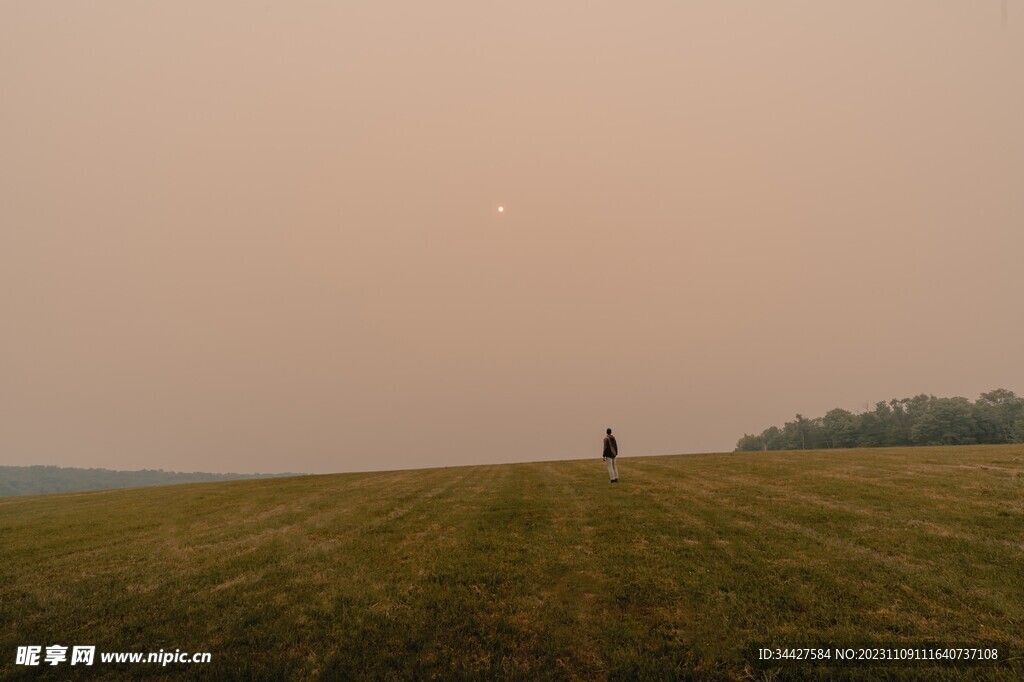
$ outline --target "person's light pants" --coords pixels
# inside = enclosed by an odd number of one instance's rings
[[[608,469],[610,480],[618,480],[618,473],[615,458],[609,457],[604,457]]]

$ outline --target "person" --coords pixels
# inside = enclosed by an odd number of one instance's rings
[[[607,466],[612,485],[618,482],[618,473],[616,463],[616,459],[618,452],[616,439],[612,433],[612,429],[608,428],[604,439],[603,458]]]

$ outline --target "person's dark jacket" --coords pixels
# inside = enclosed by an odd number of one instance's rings
[[[615,458],[617,455],[617,444],[614,435],[608,435],[604,440],[604,446],[603,457],[608,457]]]

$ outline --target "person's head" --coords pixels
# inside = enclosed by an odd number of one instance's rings
[[[607,428],[606,432],[609,436],[610,435],[612,434],[612,430],[611,428]]]

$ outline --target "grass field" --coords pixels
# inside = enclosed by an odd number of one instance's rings
[[[796,679],[812,675],[839,678],[1020,679],[1024,670],[1024,446],[965,447],[671,456],[619,460],[622,484],[610,486],[601,459],[212,483],[0,500],[0,678],[132,677],[229,679],[474,678],[629,679],[633,678]],[[805,643],[993,643],[1014,660],[983,666],[757,667],[745,648],[757,642]],[[95,644],[98,651],[210,651],[212,663],[18,667],[14,664],[17,645]]]

